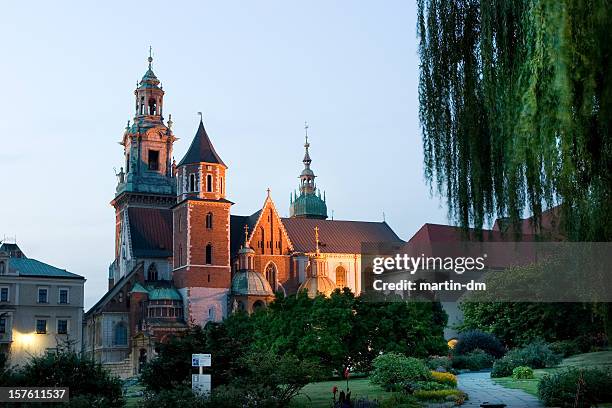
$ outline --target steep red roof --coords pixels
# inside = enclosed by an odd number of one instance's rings
[[[327,253],[362,253],[361,244],[365,242],[397,242],[401,240],[389,226],[384,222],[343,221],[300,218],[281,218],[296,252],[315,252],[315,237],[314,228],[319,227],[320,251]]]
[[[168,209],[161,209],[132,207],[128,209],[128,214],[132,246],[132,250],[135,257],[167,258],[172,256],[172,211]]]

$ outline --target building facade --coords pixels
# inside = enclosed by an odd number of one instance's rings
[[[0,352],[8,353],[10,364],[21,365],[31,356],[54,351],[60,348],[69,348],[77,351],[81,349],[83,310],[83,295],[85,278],[28,257],[24,254],[16,243],[5,243],[0,244]]]
[[[232,173],[217,153],[201,119],[186,155],[176,164],[172,157],[173,145],[177,139],[173,133],[171,119],[164,120],[164,92],[152,68],[152,60],[149,56],[149,67],[135,90],[134,119],[126,128],[121,141],[125,165],[119,172],[116,194],[111,202],[116,214],[114,257],[109,267],[108,292],[85,314],[83,350],[122,377],[138,374],[143,364],[154,355],[156,344],[184,330],[190,325],[218,321],[237,310],[252,311],[269,303],[278,291],[288,295],[306,289],[311,296],[321,293],[328,295],[333,289],[347,287],[357,294],[361,291],[361,243],[365,241],[400,241],[398,237],[385,222],[340,221],[328,219],[326,198],[316,186],[307,134],[298,193],[291,194],[288,219],[280,216],[269,190],[260,209],[249,215],[231,215],[231,193],[226,188],[228,177],[249,177]]]

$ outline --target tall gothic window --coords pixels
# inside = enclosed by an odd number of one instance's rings
[[[159,151],[157,150],[149,150],[148,157],[148,169],[152,171],[156,171],[159,170]]]
[[[192,192],[196,191],[196,178],[195,174],[191,173],[189,177],[189,191]]]
[[[276,278],[277,272],[276,267],[274,263],[270,263],[266,268],[265,275],[267,280],[271,286],[274,292],[276,289]]]
[[[3,261],[1,262],[0,263],[0,275],[4,275],[6,273],[6,269],[5,262]]]
[[[347,273],[344,267],[339,265],[336,269],[336,286],[339,288],[343,288],[347,286]]]
[[[156,99],[152,98],[150,99],[149,100],[149,115],[156,115],[157,109]]]
[[[208,192],[212,192],[213,190],[213,179],[211,174],[207,174],[206,178],[207,182],[206,180],[207,187],[206,185],[207,191]]]
[[[213,216],[212,212],[208,212],[206,215],[206,228],[211,229],[213,228]]]
[[[209,265],[212,264],[212,244],[210,243],[206,245],[205,254],[205,264]]]
[[[141,97],[140,102],[140,108],[139,112],[141,115],[144,114],[145,106],[144,97],[145,96]]]
[[[158,276],[158,271],[154,262],[149,266],[148,271],[148,280],[153,281],[157,281],[159,277]]]
[[[114,345],[127,345],[127,325],[123,322],[118,322],[114,327]]]

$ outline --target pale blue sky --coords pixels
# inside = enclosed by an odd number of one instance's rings
[[[133,118],[133,89],[144,73],[149,44],[154,48],[154,70],[166,90],[164,112],[172,114],[176,136],[175,157],[179,161],[197,129],[198,111],[203,111],[206,128],[217,150],[229,168],[227,189],[235,214],[250,214],[262,206],[268,186],[282,216],[288,214],[290,192],[297,187],[297,176],[302,169],[304,121],[308,121],[314,172],[336,219],[382,220],[382,211],[398,235],[407,240],[424,222],[446,222],[446,211],[437,197],[431,197],[423,176],[421,137],[418,121],[418,61],[415,22],[416,4],[410,1],[320,1],[298,2],[283,1],[163,2],[76,2],[4,3],[0,17],[0,113],[2,194],[0,200],[0,235],[15,236],[27,255],[86,276],[86,307],[90,306],[106,291],[108,266],[113,258],[114,211],[110,205],[116,181],[112,168],[123,165],[120,139],[127,120]]]

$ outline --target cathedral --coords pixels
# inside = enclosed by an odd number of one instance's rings
[[[116,193],[111,203],[115,210],[115,252],[108,271],[108,292],[85,314],[84,351],[119,376],[128,377],[139,373],[144,363],[153,356],[155,344],[186,329],[190,325],[218,321],[238,310],[250,312],[266,306],[279,291],[288,296],[304,290],[312,297],[318,293],[329,295],[334,289],[347,287],[355,293],[361,293],[361,242],[401,241],[385,222],[340,221],[328,219],[326,200],[316,185],[307,134],[298,194],[291,194],[289,218],[280,217],[269,190],[260,209],[250,215],[231,214],[231,193],[225,188],[230,169],[215,149],[201,119],[187,153],[177,164],[173,158],[173,144],[177,139],[173,133],[171,116],[164,120],[164,91],[152,69],[151,56],[148,68],[135,90],[134,119],[127,124],[121,142],[125,163],[117,175]]]

